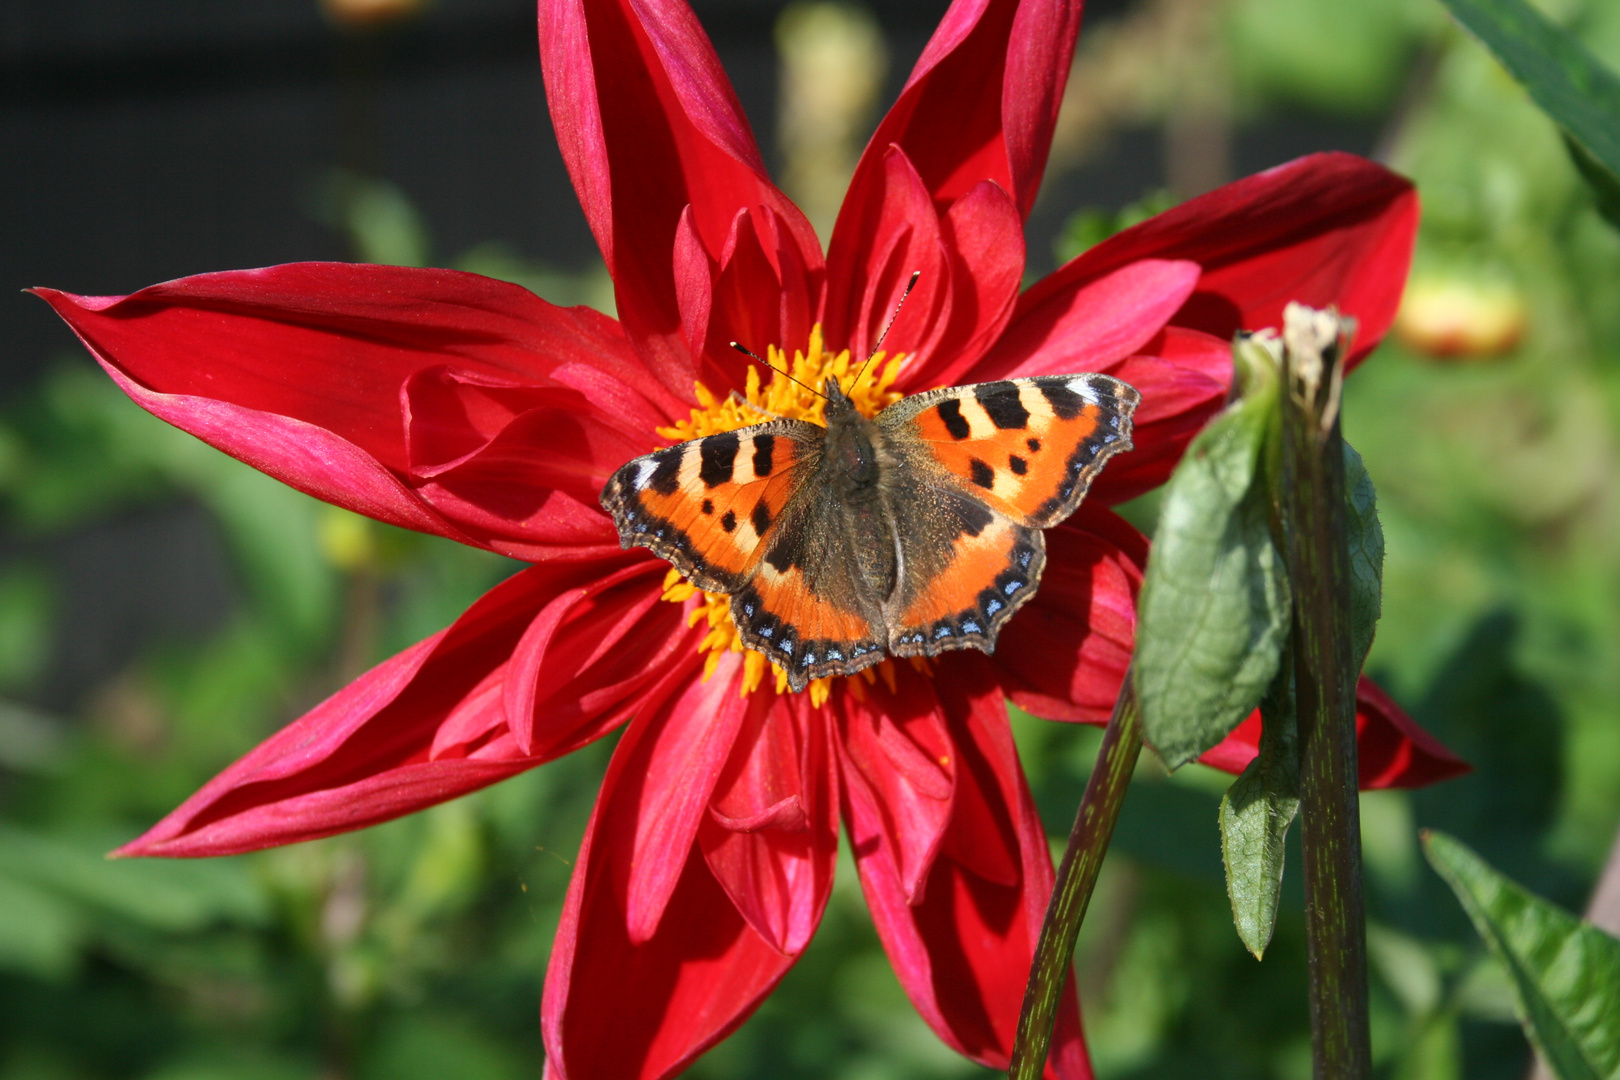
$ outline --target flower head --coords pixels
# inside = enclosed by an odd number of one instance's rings
[[[490,591],[450,627],[376,667],[232,765],[122,853],[195,856],[249,850],[361,828],[491,784],[624,727],[581,849],[547,976],[542,1020],[550,1072],[560,1077],[667,1077],[740,1024],[804,950],[828,898],[842,818],[879,934],[914,1005],[944,1041],[980,1063],[1004,1067],[1053,868],[1008,729],[1006,700],[1053,720],[1105,720],[1126,668],[1147,541],[1107,507],[1162,482],[1190,437],[1226,398],[1231,332],[1276,323],[1287,300],[1336,305],[1360,321],[1359,360],[1390,324],[1404,280],[1417,213],[1410,185],[1374,164],[1342,155],[1317,155],[1225,187],[1113,237],[1022,294],[1023,226],[1041,176],[1080,17],[1075,0],[959,0],[946,16],[860,162],[825,255],[804,216],[771,184],[741,110],[695,17],[679,0],[541,0],[539,36],[549,104],[568,169],[615,283],[620,319],[550,305],[516,286],[452,271],[312,263],[200,276],[105,299],[40,290],[128,395],[150,411],[303,491],[375,518],[501,552],[533,564]],[[1107,371],[1141,390],[1133,454],[1115,460],[1076,515],[1050,533],[1041,591],[1005,628],[994,656],[963,652],[786,694],[751,652],[736,649],[714,604],[644,550],[623,551],[596,494],[620,464],[670,442],[749,421],[752,407],[808,409],[727,346],[733,339],[822,370],[869,354],[911,271],[923,274],[902,318],[860,394],[871,409],[905,392],[1011,376]],[[1458,768],[1385,698],[1368,698],[1365,737],[1385,748],[1378,783],[1421,784]],[[1057,1077],[1089,1075],[1072,992],[1048,1068]],[[1243,728],[1210,759],[1240,769],[1255,751]]]

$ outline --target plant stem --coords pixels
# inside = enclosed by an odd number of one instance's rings
[[[1097,761],[1080,804],[1041,929],[1020,1016],[1008,1075],[1015,1080],[1036,1080],[1042,1075],[1052,1036],[1056,1012],[1070,974],[1077,936],[1142,746],[1140,715],[1129,670],[1098,751]]]
[[[1347,342],[1337,316],[1292,306],[1286,315],[1282,436],[1282,510],[1294,596],[1293,631],[1300,767],[1301,821],[1314,1076],[1318,1080],[1365,1080],[1371,1072],[1364,900],[1362,886],[1355,718],[1356,666],[1350,628],[1350,573],[1346,531],[1344,452],[1338,405],[1342,355]]]

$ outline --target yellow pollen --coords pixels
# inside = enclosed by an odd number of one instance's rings
[[[785,350],[770,344],[765,355],[772,372],[771,381],[762,384],[759,367],[751,365],[746,375],[746,393],[719,399],[701,382],[694,384],[699,407],[692,409],[690,418],[655,431],[675,443],[743,428],[778,418],[803,419],[824,427],[825,400],[818,393],[826,378],[833,376],[859,412],[870,417],[904,396],[891,388],[905,356],[876,353],[868,364],[852,363],[848,349],[834,354],[825,351],[820,324],[813,326],[806,351],[795,351],[789,366]],[[664,580],[663,600],[690,605],[688,626],[705,623],[709,628],[698,649],[705,654],[704,679],[711,677],[724,652],[744,652],[744,671],[740,693],[745,696],[763,685],[767,668],[773,670],[776,693],[787,693],[787,674],[759,652],[745,647],[730,613],[730,595],[700,591],[672,567]],[[830,697],[833,678],[813,679],[808,688],[812,705],[820,708]],[[859,673],[869,685],[879,674],[892,691],[896,684],[889,660]],[[858,680],[847,684],[856,695],[863,696]]]

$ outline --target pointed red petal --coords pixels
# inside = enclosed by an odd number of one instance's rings
[[[410,469],[420,498],[486,546],[536,561],[535,549],[558,548],[565,558],[571,546],[614,546],[618,537],[610,519],[596,504],[605,480],[624,462],[653,448],[654,426],[666,422],[622,384],[609,377],[576,380],[586,387],[511,385],[438,366],[413,375],[404,388]]]
[[[1003,629],[992,661],[1009,696],[1018,706],[1040,717],[1103,724],[1110,717],[1134,644],[1135,602],[1147,557],[1148,540],[1111,511],[1085,504],[1064,524],[1047,531],[1047,562],[1037,594]]]
[[[946,843],[932,864],[923,893],[908,898],[896,856],[882,825],[873,789],[845,758],[846,820],[866,896],[880,936],[903,986],[923,1017],[945,1042],[987,1067],[1006,1069],[1036,940],[1052,888],[1053,874],[1046,840],[1016,756],[1000,691],[980,658],[964,654],[939,665],[934,683],[955,745],[958,792]],[[1071,984],[1063,999],[1046,1076],[1083,1079],[1092,1075],[1080,1030],[1078,1004]]]
[[[638,942],[630,936],[626,916],[639,848],[634,841],[645,815],[641,770],[663,717],[639,716],[615,752],[576,865],[548,969],[541,1011],[549,1074],[564,1080],[656,1080],[673,1075],[740,1024],[774,987],[796,958],[777,951],[749,926],[714,879],[700,853],[691,845],[668,853],[679,874],[653,935]]]
[[[1227,402],[1231,371],[1231,341],[1176,326],[1168,326],[1141,348],[1141,352],[1103,370],[1141,390],[1142,401],[1133,418],[1133,451],[1114,458],[1095,480],[1087,498],[1104,505],[1120,504],[1166,482],[1192,438]]]
[[[611,563],[563,563],[526,569],[490,591],[449,628],[374,668],[233,764],[141,837],[118,851],[120,855],[196,856],[235,853],[326,836],[374,824],[465,794],[548,760],[519,752],[506,727],[501,691],[510,653],[536,612],[555,594],[604,577],[638,557],[618,554]],[[626,715],[633,701],[609,717],[568,717],[574,728],[598,724],[598,732]],[[560,730],[547,741],[547,748],[576,745]]]
[[[630,730],[615,753],[626,761],[626,773],[617,781],[613,798],[638,807],[634,818],[615,818],[615,829],[604,839],[628,855],[616,888],[623,888],[624,915],[630,942],[640,945],[652,939],[665,915],[713,793],[748,707],[748,699],[739,693],[742,664],[740,654],[727,653],[708,681],[694,680],[655,711],[645,714],[647,722]]]
[[[1012,315],[1022,280],[1025,258],[1022,221],[1010,197],[998,185],[985,180],[955,202],[940,220],[941,240],[949,275],[949,318],[936,327],[933,335],[910,347],[920,353],[921,364],[907,364],[899,377],[905,388],[920,390],[974,380],[965,375],[998,337]],[[906,343],[897,339],[895,350],[902,351]]]
[[[1027,214],[1038,190],[1080,23],[1081,3],[1071,0],[960,0],[949,9],[919,59],[897,101],[876,130],[851,184],[851,203],[863,197],[868,176],[891,145],[897,145],[915,162],[930,194],[942,210],[982,180],[991,180],[1012,195],[1022,214]],[[848,228],[842,213],[835,231],[834,247]]]
[[[1035,306],[1021,298],[1011,324],[993,348],[969,373],[974,381],[1090,371],[1118,374],[1114,369],[1153,341],[1197,287],[1202,272],[1197,264],[1186,260],[1142,259],[1092,277],[1073,279],[1067,287],[1047,289],[1045,301]],[[1150,399],[1154,385],[1137,386]]]
[[[1404,287],[1418,218],[1418,201],[1410,182],[1375,163],[1345,153],[1315,154],[1221,187],[1124,231],[1082,254],[1023,294],[1015,321],[1082,281],[1090,280],[1141,258],[1191,259],[1204,269],[1197,289],[1172,322],[1228,341],[1236,330],[1280,326],[1284,306],[1292,300],[1323,308],[1331,304],[1359,321],[1351,364],[1372,351],[1390,325]]]
[[[689,341],[700,341],[704,382],[711,387],[743,387],[747,368],[754,365],[730,345],[735,341],[760,353],[770,344],[801,349],[808,340],[813,315],[809,291],[815,271],[805,262],[787,223],[768,209],[757,214],[739,211],[711,272],[706,294],[699,275],[708,259],[699,260],[685,253],[693,246],[683,220],[677,255],[678,266],[689,259],[693,267],[682,277],[682,313]],[[701,311],[705,321],[695,327],[689,318]],[[710,307],[702,312],[700,299]]]
[[[709,869],[756,933],[780,952],[793,956],[801,952],[814,932],[831,887],[837,846],[837,794],[823,713],[804,705],[798,696],[790,699],[755,693],[770,706],[751,710],[724,776],[716,787],[708,818],[698,834]]]
[[[858,248],[835,249],[829,267],[823,321],[828,343],[834,348],[849,348],[854,356],[868,356],[892,316],[914,271],[921,274],[885,344],[885,351],[913,353],[948,319],[950,294],[939,217],[927,188],[911,162],[898,147],[890,147],[869,181],[867,194],[852,225],[861,237]]]
[[[519,287],[466,273],[337,264],[295,264],[258,270],[203,275],[154,286],[123,298],[85,298],[39,289],[125,390],[148,410],[303,491],[394,524],[469,540],[460,526],[409,490],[410,461],[401,393],[413,373],[449,363],[468,375],[506,384],[532,383],[587,369],[626,386],[650,383],[614,322],[587,309],[557,309]],[[640,409],[662,411],[670,399],[654,387]]]
[[[839,733],[846,786],[853,785],[847,796],[862,806],[864,827],[881,834],[884,850],[890,854],[903,895],[909,899],[919,896],[950,820],[956,773],[956,757],[932,683],[899,662],[891,661],[898,689],[891,692],[882,681],[865,687],[861,698],[847,693],[840,711]]]
[[[679,0],[587,3],[582,0],[540,0],[539,39],[549,108],[566,164],[615,283],[619,314],[639,352],[671,392],[687,398],[700,369],[683,333],[672,265],[677,225],[689,205],[696,234],[711,257],[719,255],[737,211],[773,212],[787,224],[803,264],[821,268],[820,245],[807,221],[770,182],[744,114],[695,15]]]
[[[1368,677],[1362,675],[1357,686],[1357,738],[1359,785],[1363,790],[1422,787],[1471,772],[1471,767],[1425,730]],[[1231,734],[1199,759],[1202,763],[1233,773],[1240,773],[1257,754],[1262,722],[1258,709]]]
[[[520,753],[548,758],[560,756],[600,736],[629,703],[642,697],[672,667],[691,662],[695,635],[685,629],[685,610],[661,600],[667,563],[646,557],[618,572],[556,595],[530,624],[515,647],[502,691],[505,719]]]

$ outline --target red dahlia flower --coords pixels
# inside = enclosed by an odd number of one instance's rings
[[[1025,219],[1038,187],[1079,21],[1078,0],[957,0],[861,159],[825,258],[806,219],[770,182],[741,110],[695,17],[679,0],[541,0],[540,41],[550,109],[575,186],[615,282],[620,319],[550,305],[516,286],[460,272],[307,263],[186,278],[115,299],[41,291],[123,389],[144,408],[300,490],[369,516],[530,561],[449,627],[377,667],[239,760],[121,854],[188,856],[246,851],[360,828],[455,797],[548,761],[625,724],[582,846],[548,972],[542,1013],[549,1072],[559,1077],[668,1077],[742,1022],[805,948],[828,898],[841,816],[879,933],[912,1002],[944,1041],[984,1065],[1005,1066],[1036,935],[1053,881],[1048,849],[1008,730],[1006,699],[1046,718],[1105,721],[1127,665],[1146,540],[1106,507],[1163,482],[1192,434],[1225,399],[1233,331],[1277,324],[1286,301],[1336,305],[1360,321],[1359,360],[1388,327],[1404,282],[1418,208],[1409,184],[1374,164],[1344,155],[1314,156],[1228,186],[1113,237],[1022,294]],[[897,392],[1013,376],[1102,371],[1140,389],[1134,453],[1115,459],[1074,517],[1051,532],[1041,591],[1004,630],[996,654],[952,653],[921,669],[892,661],[881,678],[824,681],[806,694],[778,693],[733,643],[724,607],[665,577],[668,567],[642,548],[623,552],[597,493],[618,465],[678,438],[735,425],[727,392],[748,387],[746,363],[726,342],[776,347],[821,372],[866,355],[912,270],[923,276],[890,338]],[[1461,767],[1375,689],[1364,683],[1362,781],[1386,786],[1427,783]],[[1048,1069],[1059,1078],[1090,1074],[1071,992]],[[1235,771],[1256,752],[1243,728],[1210,758]]]

